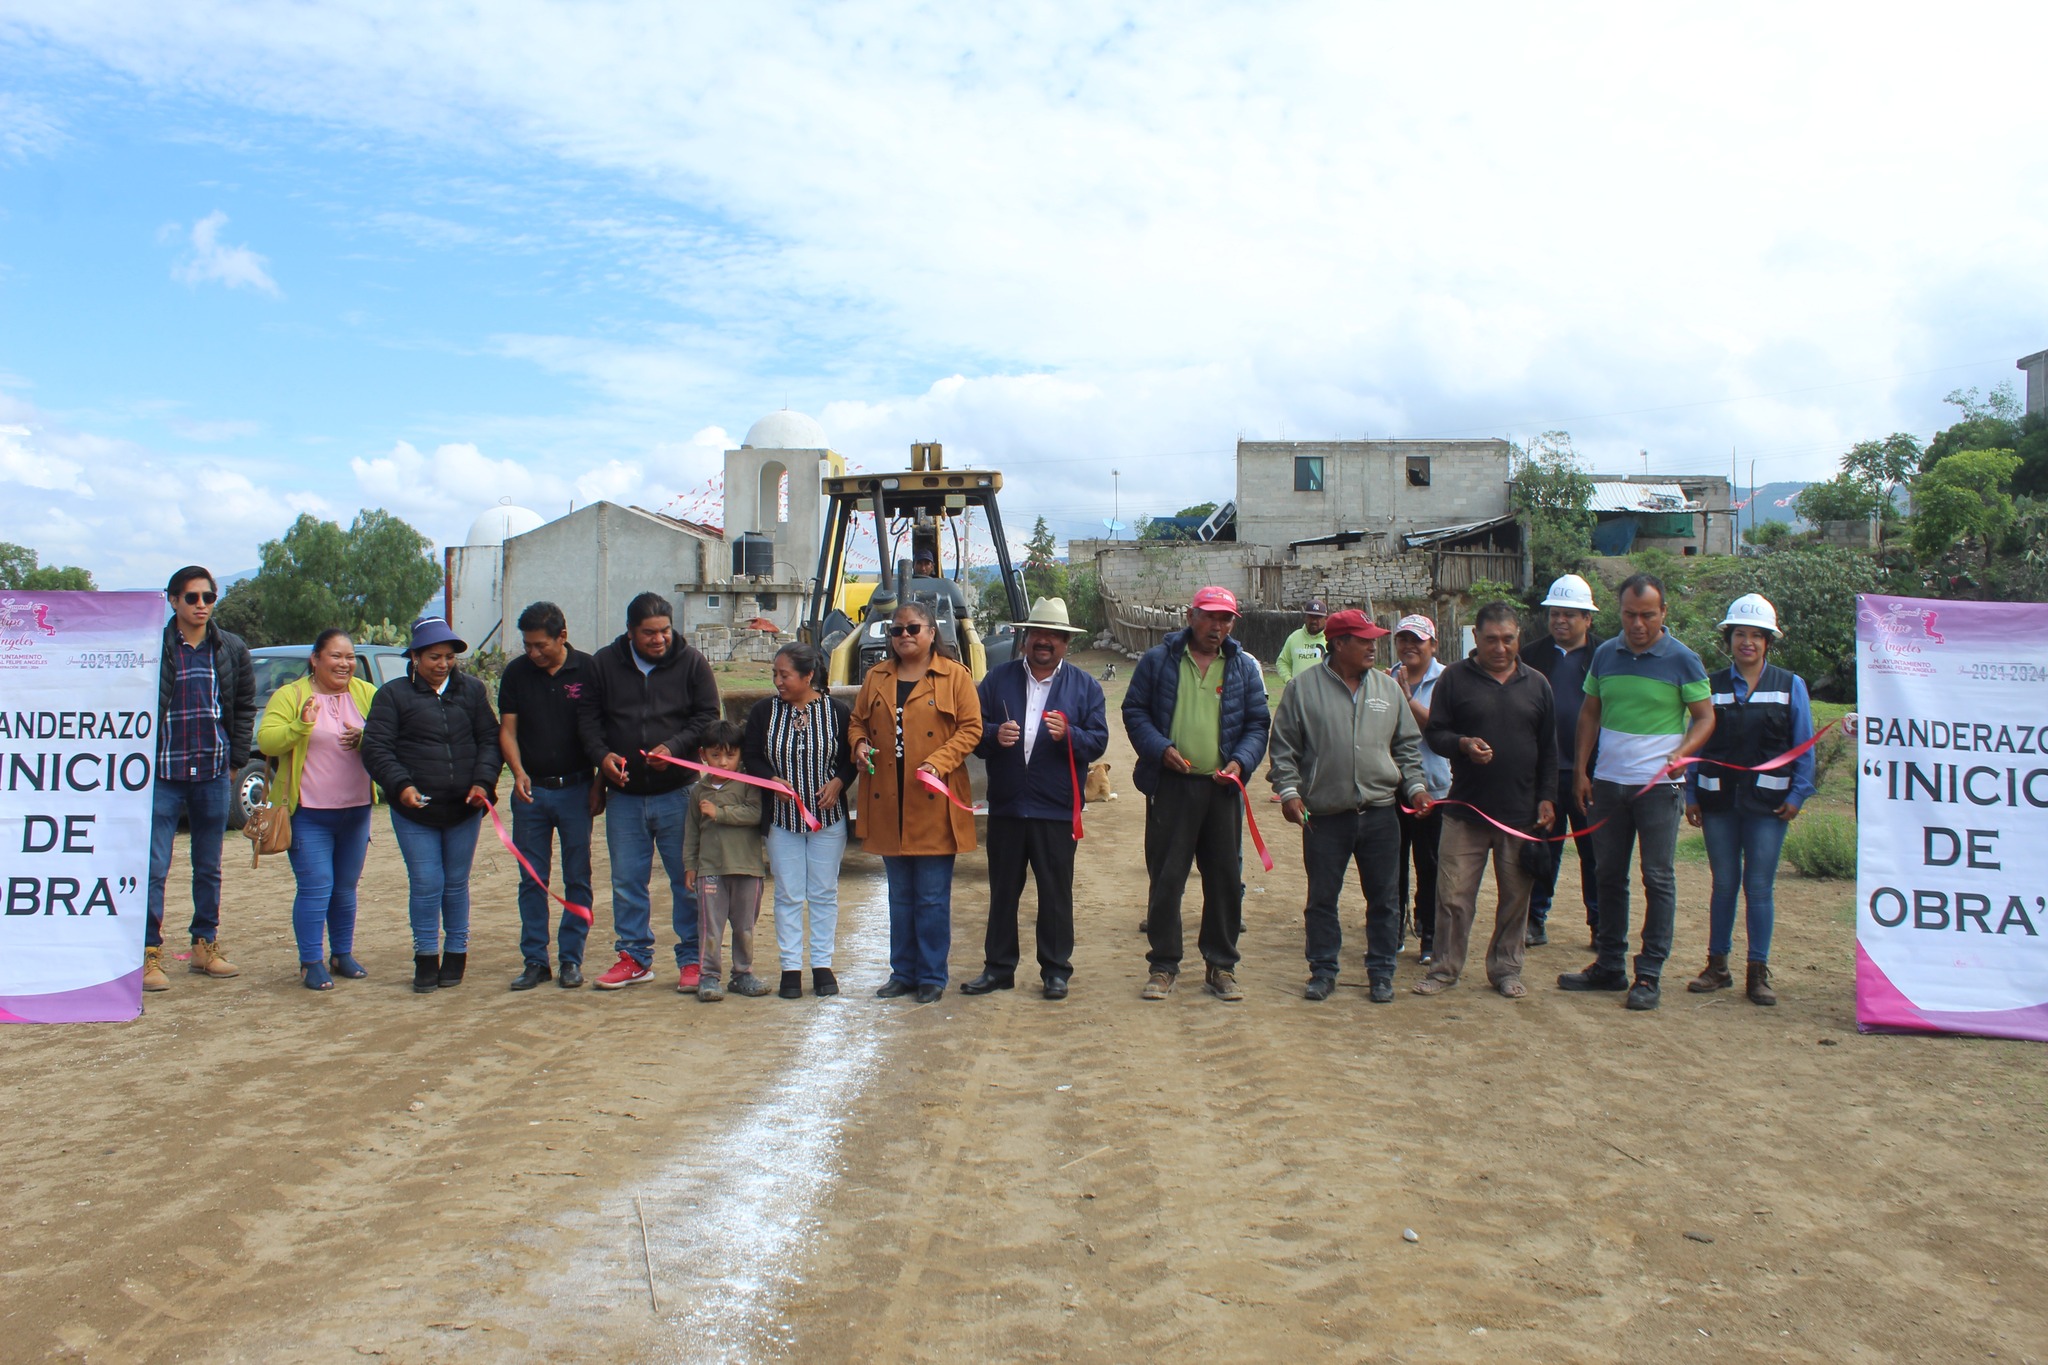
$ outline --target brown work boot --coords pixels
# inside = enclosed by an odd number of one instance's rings
[[[1166,999],[1174,989],[1176,979],[1173,974],[1162,971],[1155,971],[1150,974],[1148,981],[1141,992],[1141,999],[1154,1001]]]
[[[1243,993],[1236,981],[1233,973],[1227,969],[1212,965],[1207,968],[1205,984],[1207,990],[1223,1001],[1242,1001]]]
[[[216,940],[212,941],[196,938],[192,940],[189,967],[192,972],[218,978],[230,978],[239,975],[239,969],[229,962],[220,951]]]
[[[1770,975],[1768,964],[1763,962],[1749,962],[1747,967],[1746,996],[1752,1003],[1762,1006],[1775,1006],[1779,1001],[1770,986]]]
[[[1732,986],[1732,976],[1729,971],[1727,955],[1709,953],[1706,967],[1700,975],[1688,983],[1687,990],[1692,993],[1707,993]]]
[[[142,990],[147,991],[163,991],[169,989],[169,980],[162,967],[161,955],[163,950],[159,947],[145,947],[145,963],[142,980]]]

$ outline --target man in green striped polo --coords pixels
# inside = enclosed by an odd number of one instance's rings
[[[1716,722],[1706,670],[1696,653],[1665,631],[1665,593],[1660,579],[1639,573],[1624,582],[1620,596],[1622,633],[1597,647],[1587,671],[1577,733],[1574,799],[1596,824],[1592,834],[1598,883],[1597,959],[1583,971],[1561,974],[1557,984],[1566,991],[1627,991],[1627,1009],[1656,1009],[1662,968],[1670,952],[1675,918],[1675,845],[1683,808],[1680,774],[1670,765],[1701,750]],[[1630,912],[1628,879],[1631,859],[1639,850],[1646,905],[1640,952],[1634,960],[1634,985],[1625,969]]]

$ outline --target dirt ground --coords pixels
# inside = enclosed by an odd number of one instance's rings
[[[7,1119],[0,1359],[125,1361],[808,1360],[2003,1360],[2048,1359],[2044,1053],[2024,1042],[1856,1035],[1849,887],[1782,879],[1776,960],[1783,1003],[1775,1011],[1679,989],[1704,954],[1706,866],[1682,861],[1678,944],[1662,1010],[1630,1015],[1615,995],[1565,996],[1549,982],[1588,957],[1572,912],[1530,960],[1525,1001],[1473,987],[1373,1007],[1362,991],[1362,906],[1347,898],[1345,986],[1327,1003],[1304,1002],[1298,843],[1259,792],[1276,871],[1251,870],[1241,1005],[1208,999],[1190,982],[1166,1003],[1143,1004],[1141,807],[1117,726],[1114,803],[1091,808],[1078,872],[1079,946],[1072,998],[1051,1005],[1030,989],[921,1007],[870,998],[886,975],[886,908],[873,859],[849,857],[838,959],[847,993],[837,999],[686,1001],[665,981],[616,993],[504,990],[518,966],[513,865],[489,837],[479,855],[470,979],[458,990],[411,995],[402,869],[382,817],[365,880],[358,953],[373,975],[315,996],[295,984],[288,866],[230,861],[223,940],[243,975],[211,982],[181,970],[135,1024],[0,1030]],[[954,981],[979,970],[986,864],[974,854],[957,869]],[[591,974],[611,955],[603,890]],[[169,923],[183,926],[182,850]],[[1419,979],[1410,943],[1397,984]]]

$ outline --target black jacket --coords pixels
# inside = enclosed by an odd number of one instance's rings
[[[609,753],[617,753],[626,760],[628,780],[621,790],[630,795],[654,795],[676,790],[697,780],[689,769],[647,762],[642,752],[663,745],[676,758],[695,759],[704,729],[720,717],[720,701],[714,676],[704,655],[678,637],[672,640],[669,652],[644,676],[636,663],[629,636],[623,634],[592,655],[592,677],[580,700],[578,720],[584,751],[595,766]]]
[[[449,829],[478,812],[464,804],[470,786],[480,786],[493,795],[501,764],[496,721],[485,684],[460,670],[450,675],[446,688],[438,694],[408,671],[406,676],[388,682],[376,693],[365,726],[361,749],[366,767],[396,814],[427,826]],[[399,804],[398,794],[409,785],[431,800],[424,809],[414,810]]]
[[[257,715],[255,678],[251,656],[245,642],[235,634],[221,630],[209,620],[205,631],[214,648],[214,665],[223,727],[227,740],[230,776],[249,760]],[[166,626],[161,650],[157,733],[162,733],[163,719],[171,703],[177,664],[175,651],[182,644],[175,617]]]

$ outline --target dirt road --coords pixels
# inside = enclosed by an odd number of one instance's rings
[[[480,853],[470,981],[427,998],[410,994],[401,864],[382,826],[372,850],[359,952],[373,976],[315,996],[295,984],[288,868],[230,865],[224,940],[244,975],[216,983],[183,972],[134,1025],[0,1030],[7,1122],[0,1358],[171,1361],[489,1360],[1488,1360],[2048,1360],[2044,1053],[2022,1042],[1857,1036],[1853,1024],[1848,888],[1781,882],[1777,1010],[1675,990],[1704,950],[1705,865],[1682,862],[1678,952],[1663,1009],[1649,1016],[1548,986],[1587,956],[1566,912],[1553,946],[1533,951],[1523,1002],[1472,988],[1372,1007],[1362,992],[1362,908],[1347,902],[1346,983],[1328,1003],[1302,1001],[1299,852],[1274,808],[1260,804],[1279,869],[1251,875],[1242,1005],[1224,1005],[1187,986],[1165,1004],[1141,1004],[1142,815],[1120,734],[1112,750],[1120,801],[1093,808],[1079,863],[1080,947],[1072,999],[1050,1005],[1028,990],[920,1007],[869,998],[886,975],[885,912],[872,859],[849,858],[838,999],[685,1001],[665,982],[617,993],[503,990],[519,966],[511,862],[493,843]],[[978,970],[986,869],[976,855],[958,867],[954,980]],[[592,967],[610,938],[602,891]]]

